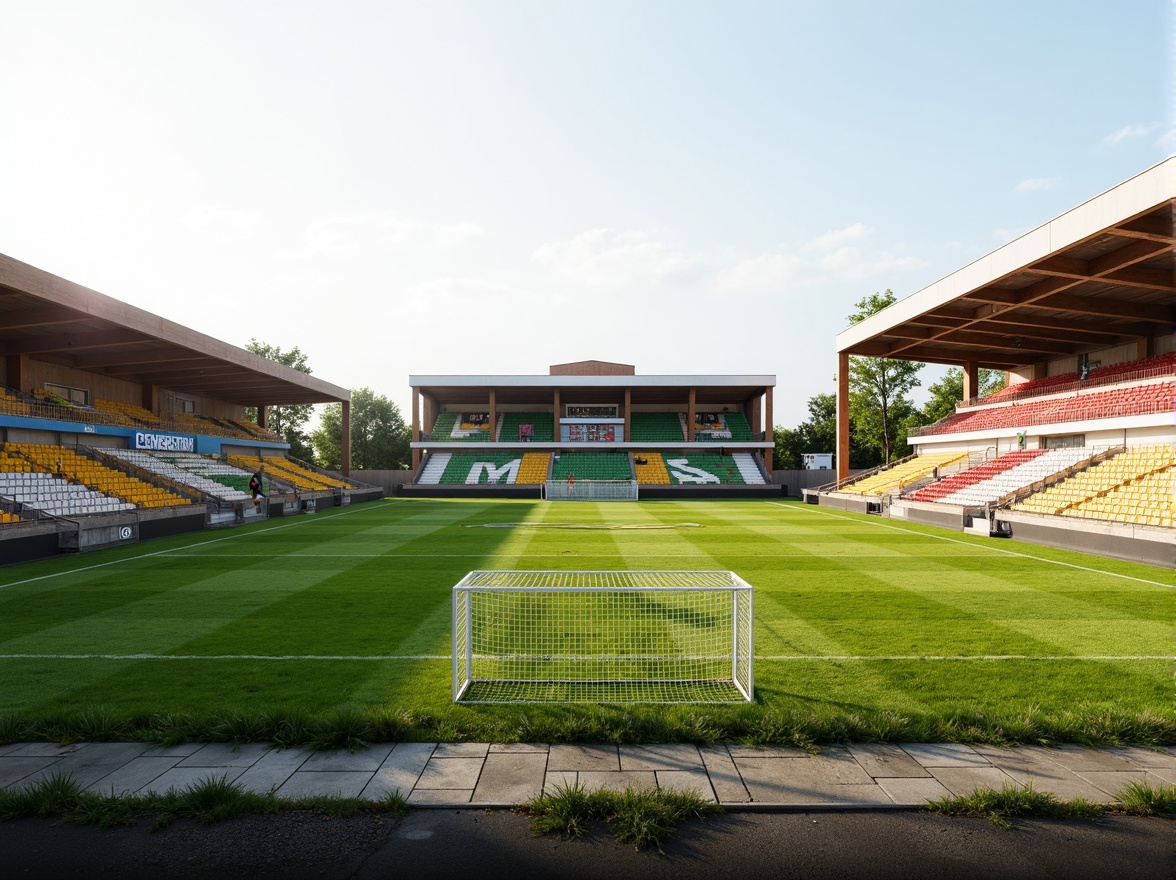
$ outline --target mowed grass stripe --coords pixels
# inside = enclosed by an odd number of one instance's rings
[[[212,574],[143,601],[128,603],[107,613],[109,619],[76,621],[76,627],[88,627],[89,636],[70,631],[51,644],[114,653],[145,653],[160,652],[213,654],[270,653],[276,645],[303,653],[337,654],[339,628],[353,627],[347,637],[361,647],[386,652],[387,642],[377,634],[355,626],[357,622],[371,627],[375,619],[372,607],[380,598],[360,583],[381,580],[365,577],[371,565],[363,560],[346,560],[329,567],[279,566],[258,562],[247,553],[234,560],[185,560],[181,563]],[[106,697],[108,683],[91,675],[85,683],[63,682],[51,698],[79,706]],[[285,545],[336,540],[337,528],[321,527],[280,535]],[[166,672],[161,676],[158,669],[138,669],[144,689],[163,695],[173,688]],[[431,531],[441,530],[470,511],[453,509],[444,521],[431,523]],[[176,576],[172,559],[163,559],[160,576],[170,580]],[[349,524],[348,534],[352,539],[366,530],[362,519]],[[213,693],[222,693],[204,682],[189,682],[186,687]],[[357,687],[363,666],[354,667],[349,687]],[[344,683],[335,681],[334,699],[346,693]],[[376,531],[386,528],[386,518],[371,519]],[[260,692],[262,684],[245,684],[246,693]],[[399,518],[412,519],[413,509],[398,510]],[[330,588],[341,579],[347,584],[341,593]],[[412,529],[395,543],[411,542]],[[280,537],[272,533],[264,536],[271,545]],[[19,648],[20,642],[7,642],[1,648]],[[131,670],[118,670],[118,677],[125,677]],[[370,643],[364,644],[363,635],[370,634]]]
[[[1171,630],[1176,594],[1159,583],[1163,570],[1054,551],[1051,559],[1005,554],[928,529],[879,530],[869,518],[815,516],[802,505],[743,502],[554,503],[414,500],[376,503],[273,525],[250,526],[224,538],[170,538],[160,551],[124,555],[95,567],[91,556],[11,569],[8,578],[26,583],[0,595],[0,620],[21,650],[0,641],[0,712],[49,713],[101,705],[119,713],[258,711],[297,707],[319,715],[343,708],[400,707],[462,724],[497,719],[508,731],[530,711],[508,707],[452,707],[449,696],[449,608],[451,587],[474,568],[718,568],[735,570],[757,587],[757,695],[756,712],[817,711],[834,714],[1065,711],[1082,706],[1171,717]],[[618,529],[482,528],[487,523],[700,524],[699,528]],[[158,651],[148,647],[155,614],[177,636]],[[26,601],[59,593],[61,583],[69,586],[58,605]],[[112,659],[53,659],[87,653],[110,654]],[[168,609],[168,578],[183,578]],[[73,603],[91,600],[94,615],[79,615]],[[61,626],[81,644],[48,637]],[[147,644],[128,645],[131,635],[147,637]]]

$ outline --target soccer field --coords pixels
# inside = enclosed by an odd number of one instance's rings
[[[310,725],[323,718],[384,719],[383,729],[408,737],[533,739],[739,736],[762,740],[916,737],[1173,741],[1173,642],[1176,595],[1170,570],[782,502],[543,503],[391,499],[322,513],[0,569],[0,741],[31,732],[100,737],[106,730],[187,728],[214,736],[265,736],[267,724]],[[755,705],[711,707],[456,706],[451,703],[450,588],[473,569],[719,569],[733,571],[755,586]]]

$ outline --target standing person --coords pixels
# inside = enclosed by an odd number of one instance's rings
[[[567,482],[569,494],[571,494],[574,490],[575,478],[573,473],[569,473]]]
[[[249,485],[249,489],[253,497],[253,502],[256,510],[260,508],[262,499],[266,497],[263,490],[263,479],[264,467],[260,467],[258,471],[250,478]]]

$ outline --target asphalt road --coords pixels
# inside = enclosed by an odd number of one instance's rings
[[[826,878],[952,878],[1033,878],[1143,880],[1176,878],[1176,822],[1154,818],[1105,817],[1095,821],[1021,821],[1008,831],[978,819],[948,818],[913,812],[813,813],[733,813],[683,825],[661,853],[617,843],[603,826],[580,840],[531,834],[527,818],[506,811],[418,810],[399,821],[381,815],[336,820],[309,813],[240,819],[209,826],[183,821],[151,834],[145,824],[109,830],[37,820],[0,821],[0,878],[118,878],[122,880],[218,877],[256,880],[312,878],[429,878],[496,880],[615,878],[642,880],[723,877],[822,880]]]

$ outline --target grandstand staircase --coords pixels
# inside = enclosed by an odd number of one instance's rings
[[[753,454],[747,453],[737,453],[732,456],[739,471],[743,479],[744,483],[751,485],[762,484],[766,482],[762,472]]]
[[[426,485],[438,485],[452,457],[452,453],[443,452],[431,454],[421,472],[417,482]]]

